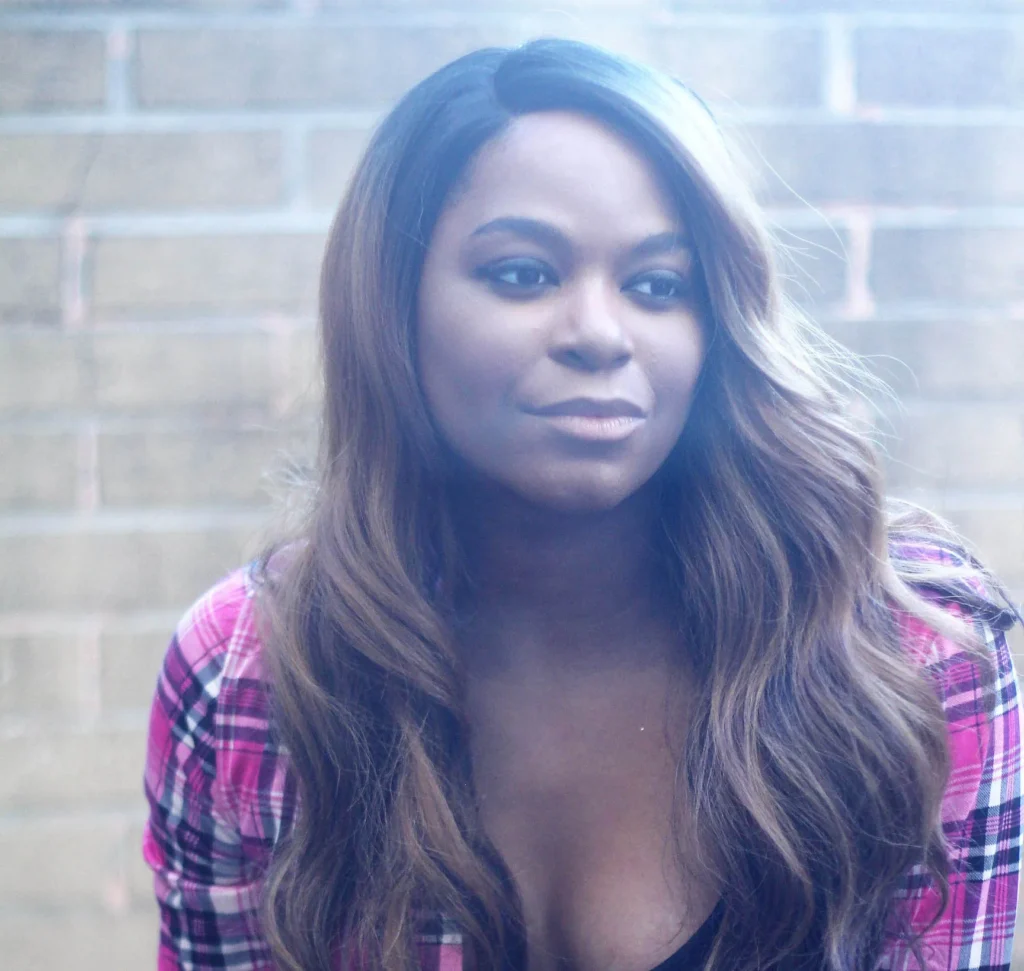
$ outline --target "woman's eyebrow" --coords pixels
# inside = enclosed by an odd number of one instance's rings
[[[631,251],[632,255],[638,257],[647,257],[677,252],[683,252],[692,257],[692,242],[686,233],[678,231],[670,231],[651,236],[638,243]]]
[[[552,249],[564,252],[571,250],[571,243],[564,233],[550,223],[526,217],[500,217],[489,221],[476,228],[471,234],[471,238],[503,233],[517,235]]]
[[[570,252],[573,244],[564,233],[552,224],[530,217],[497,217],[481,225],[470,234],[470,238],[506,233],[525,238],[556,251]],[[681,252],[691,256],[692,245],[688,233],[675,230],[656,234],[646,238],[631,248],[629,255],[642,258],[670,253]]]

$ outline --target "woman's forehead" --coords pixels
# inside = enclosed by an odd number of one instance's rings
[[[459,192],[450,205],[450,217],[464,228],[507,216],[526,216],[553,222],[571,231],[576,223],[606,223],[629,235],[646,236],[679,228],[679,219],[650,162],[627,139],[592,118],[580,114],[553,111],[532,113],[515,118],[505,131],[483,147],[469,167]]]

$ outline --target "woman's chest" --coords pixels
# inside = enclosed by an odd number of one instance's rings
[[[473,749],[474,771],[484,828],[509,868],[519,894],[526,926],[531,971],[648,971],[670,955],[702,923],[719,895],[715,880],[698,866],[696,841],[685,793],[675,785],[686,718],[670,701],[664,685],[642,679],[609,691],[556,698],[540,694],[532,699],[493,699],[486,715],[475,720]]]

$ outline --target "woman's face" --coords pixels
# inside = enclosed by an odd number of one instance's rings
[[[626,142],[596,122],[576,114],[548,112],[522,116],[477,155],[465,181],[439,219],[423,268],[418,307],[418,368],[429,409],[446,443],[477,474],[535,504],[580,513],[613,508],[647,483],[669,455],[684,425],[703,356],[703,333],[695,297],[693,252],[688,235],[645,160]]]

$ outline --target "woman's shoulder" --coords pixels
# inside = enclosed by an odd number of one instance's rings
[[[924,611],[901,608],[896,611],[904,653],[926,670],[937,691],[945,713],[950,746],[951,776],[943,817],[965,818],[969,803],[983,783],[994,788],[994,773],[1014,777],[1019,773],[1019,704],[1014,661],[1006,635],[1020,618],[1009,597],[987,570],[965,550],[939,542],[919,541],[904,543],[891,554],[899,571],[924,606]]]
[[[928,667],[938,670],[953,664],[976,664],[994,656],[1005,641],[1005,634],[1020,619],[1018,611],[1001,585],[973,556],[961,547],[934,538],[902,538],[890,542],[890,559],[898,575],[917,599],[917,610],[905,603],[897,606],[895,611],[903,647],[911,658]]]
[[[186,702],[201,695],[206,704],[215,704],[218,722],[223,723],[242,713],[250,725],[269,720],[269,705],[263,671],[262,656],[263,646],[259,632],[256,613],[256,586],[250,566],[233,571],[216,583],[188,608],[177,625],[165,657],[162,679],[179,689],[175,693]]]
[[[247,967],[269,967],[269,952],[258,926],[262,881],[274,847],[292,824],[297,801],[282,754],[273,737],[267,686],[262,671],[256,589],[250,569],[231,572],[198,599],[185,613],[170,640],[156,688],[150,719],[145,777],[149,813],[143,835],[143,854],[154,875],[154,886],[162,917],[159,967],[177,967],[187,958],[223,963],[226,946]]]
[[[283,797],[289,790],[284,755],[271,728],[270,695],[262,658],[264,648],[258,620],[258,587],[251,566],[235,570],[211,587],[184,613],[173,634],[164,659],[150,723],[150,746],[147,776],[156,792],[182,747],[190,750],[190,757],[202,756],[204,773],[210,778],[210,809],[237,828],[241,837],[274,843],[279,833],[266,830],[266,807],[278,807],[271,815],[280,821]]]
[[[1012,945],[1020,842],[1020,795],[1021,787],[1020,714],[1013,658],[1005,635],[1020,617],[1005,592],[987,570],[954,541],[907,537],[890,546],[890,562],[913,596],[895,608],[903,652],[926,671],[941,703],[946,723],[950,767],[941,807],[942,828],[948,851],[948,895],[941,895],[922,866],[912,870],[898,896],[905,898],[910,928],[920,931],[923,960],[900,945],[879,967],[1007,968]]]

